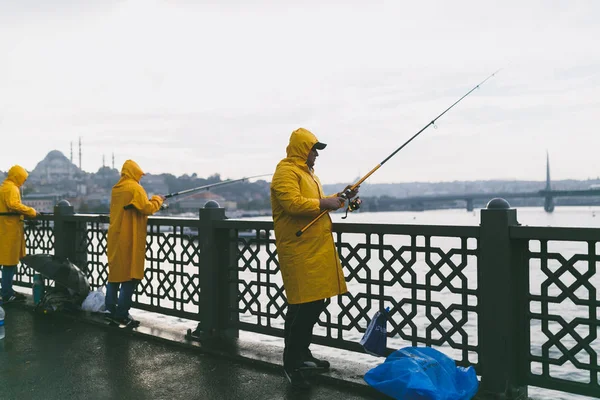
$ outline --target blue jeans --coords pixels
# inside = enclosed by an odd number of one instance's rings
[[[1,294],[3,299],[7,299],[11,296],[14,295],[14,291],[12,287],[13,279],[16,272],[16,266],[2,266],[1,289]]]
[[[125,318],[129,316],[129,311],[132,304],[132,297],[139,280],[134,279],[126,282],[108,282],[105,301],[105,308],[116,318]]]

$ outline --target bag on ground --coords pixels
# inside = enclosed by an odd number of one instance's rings
[[[453,360],[437,350],[427,347],[407,347],[396,351],[388,356],[385,362],[370,370],[365,374],[364,379],[368,384],[383,393],[395,399],[442,400],[470,400],[477,393],[479,383],[473,366],[466,368],[457,366]]]
[[[89,293],[86,298],[82,303],[81,308],[83,311],[98,312],[105,312],[105,296],[101,288],[98,289]]]
[[[73,294],[69,289],[62,287],[52,287],[46,291],[38,304],[36,305],[35,310],[40,311],[46,314],[51,313],[65,311],[74,311],[79,309],[81,303],[80,296]]]
[[[386,326],[389,309],[388,307],[386,310],[378,311],[371,320],[363,337],[360,342],[366,353],[376,356],[385,357],[387,354],[387,331]]]

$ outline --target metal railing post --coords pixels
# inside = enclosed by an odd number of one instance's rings
[[[200,291],[199,322],[197,327],[194,331],[188,330],[187,338],[195,340],[224,337],[238,337],[237,328],[230,328],[229,323],[231,316],[232,287],[229,273],[230,260],[228,255],[232,254],[228,231],[219,232],[214,227],[213,221],[225,219],[225,209],[220,207],[215,201],[209,201],[199,212],[199,226],[198,233],[200,248],[199,270],[200,282]],[[237,303],[237,295],[233,297]]]
[[[477,399],[527,399],[527,386],[521,383],[521,371],[522,361],[527,354],[519,354],[523,351],[522,332],[527,327],[519,326],[522,322],[523,293],[518,292],[523,290],[518,269],[524,266],[519,260],[523,250],[510,240],[509,228],[518,224],[516,210],[511,208],[506,200],[497,198],[491,200],[481,212],[479,268],[479,332],[481,375],[481,385]]]

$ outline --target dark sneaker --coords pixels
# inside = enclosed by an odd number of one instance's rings
[[[140,322],[136,320],[135,320],[130,316],[128,316],[124,318],[115,317],[114,314],[108,314],[105,316],[105,320],[114,325],[122,325],[128,328],[134,328],[139,326]]]
[[[23,302],[26,300],[26,296],[18,292],[13,292],[15,293],[7,298],[3,298],[3,302],[6,303]]]
[[[138,327],[140,325],[140,321],[133,319],[129,314],[129,316],[123,319],[121,323],[125,325],[125,327],[132,328]]]
[[[310,351],[309,351],[308,355],[304,357],[303,366],[311,368],[318,369],[328,370],[330,367],[330,363],[326,360],[318,359],[314,357]]]
[[[115,315],[111,313],[107,313],[106,315],[105,313],[104,319],[109,323],[118,325],[121,323],[121,319],[114,316]]]
[[[298,369],[289,370],[284,368],[284,372],[286,377],[294,389],[305,390],[310,388],[310,383],[306,379],[301,371]]]

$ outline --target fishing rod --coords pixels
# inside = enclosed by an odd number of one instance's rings
[[[33,219],[36,217],[28,217],[24,214],[19,213],[15,212],[0,212],[0,216],[23,216],[28,219]],[[37,212],[38,215],[54,215],[51,213],[41,212]]]
[[[354,191],[368,178],[384,164],[406,146],[430,126],[435,124],[435,121],[442,117],[446,113],[471,93],[482,85],[488,80],[497,74],[501,70],[499,69],[474,87],[435,118],[405,142],[357,182],[352,185],[347,187],[340,195],[343,199],[347,200],[350,193]],[[300,236],[319,219],[331,210],[324,210],[304,227],[296,232],[296,237]],[[346,212],[358,209],[361,203],[357,197],[354,201],[350,202]]]
[[[15,212],[0,212],[0,217],[5,216],[23,216],[26,218],[22,221],[28,226],[38,226],[41,222],[41,221],[37,219],[37,216],[46,215],[53,215],[52,213],[38,212],[36,217],[28,217],[23,214]]]
[[[233,180],[228,180],[211,184],[205,185],[198,187],[184,190],[164,195],[165,199],[183,195],[190,194],[197,191],[204,190],[209,190],[214,187],[240,182],[255,178],[269,176],[273,174],[262,174],[264,175],[259,175],[247,177],[242,178]],[[130,204],[126,206],[123,209],[127,210],[135,208],[134,204]],[[168,207],[166,206],[160,208],[165,209]]]

